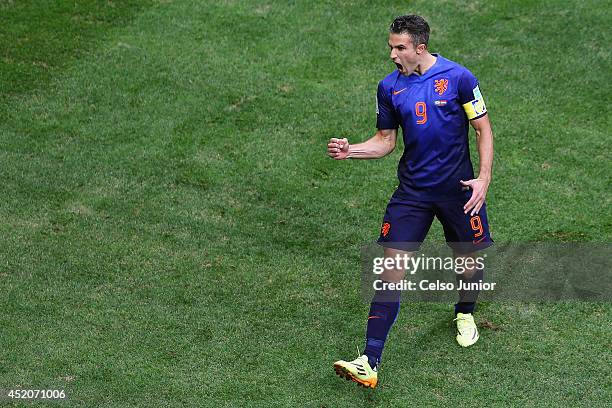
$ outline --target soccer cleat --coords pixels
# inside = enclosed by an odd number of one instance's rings
[[[334,363],[334,368],[337,375],[346,379],[357,383],[361,386],[374,389],[377,384],[377,373],[376,369],[371,367],[368,361],[368,358],[365,354],[350,362],[341,360]]]
[[[471,313],[463,314],[465,313],[457,313],[457,317],[455,319],[457,326],[457,332],[456,339],[459,344],[463,347],[467,347],[473,345],[479,338],[478,330],[473,317]]]

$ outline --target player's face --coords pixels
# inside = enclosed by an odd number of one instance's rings
[[[419,64],[419,56],[410,36],[407,34],[400,34],[390,33],[388,43],[390,50],[390,57],[397,67],[401,74],[406,75],[411,75]]]

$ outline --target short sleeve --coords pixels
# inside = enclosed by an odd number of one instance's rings
[[[479,83],[476,77],[471,72],[466,69],[459,78],[458,95],[459,101],[463,108],[469,120],[476,119],[485,115],[487,111],[484,99],[479,88]]]
[[[386,92],[381,81],[378,86],[377,95],[376,99],[377,105],[376,111],[377,115],[377,129],[397,129],[399,125],[396,114],[390,99],[390,94]]]

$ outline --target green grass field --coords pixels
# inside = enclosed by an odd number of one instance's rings
[[[375,132],[375,92],[378,81],[395,68],[388,60],[386,27],[397,14],[419,13],[433,26],[430,49],[469,67],[479,77],[496,135],[495,170],[488,201],[493,236],[497,242],[554,241],[609,242],[612,237],[610,151],[610,55],[612,7],[609,1],[475,1],[351,2],[171,1],[26,1],[0,0],[0,148],[2,176],[0,274],[0,388],[65,389],[70,399],[57,406],[102,407],[365,407],[456,406],[601,407],[612,401],[610,374],[612,308],[609,303],[483,303],[476,320],[491,322],[494,329],[482,327],[480,343],[464,351],[454,344],[451,305],[432,303],[404,304],[387,346],[378,389],[368,392],[336,377],[330,364],[336,359],[354,357],[362,345],[368,305],[360,299],[359,247],[377,237],[385,205],[396,184],[395,171],[401,148],[383,160],[335,162],[326,157],[325,146],[330,136],[362,140]],[[428,240],[442,241],[441,226],[435,225]],[[5,398],[0,405],[19,406]]]

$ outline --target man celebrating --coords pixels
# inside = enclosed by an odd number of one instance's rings
[[[384,248],[385,257],[408,254],[419,249],[435,217],[442,223],[447,243],[453,249],[455,257],[473,258],[475,251],[492,245],[486,212],[485,198],[491,178],[493,154],[493,135],[478,80],[463,66],[428,51],[429,25],[422,17],[414,15],[396,17],[391,25],[389,37],[390,56],[397,69],[379,83],[377,95],[377,132],[373,137],[362,143],[352,145],[345,139],[332,138],[328,144],[328,155],[336,160],[381,158],[394,151],[398,127],[402,127],[405,149],[398,166],[399,185],[390,200],[384,216],[379,241]],[[367,387],[375,388],[378,382],[377,373],[387,335],[399,312],[400,291],[378,290],[372,301],[367,323],[365,354],[352,361],[337,361],[334,365],[337,374]],[[455,306],[457,329],[456,341],[464,347],[474,344],[479,338],[473,315],[477,292],[460,291],[460,300]],[[475,179],[469,152],[468,123],[475,129],[479,156],[479,174]],[[399,282],[404,278],[405,270],[388,269],[381,275],[384,282]],[[458,278],[465,282],[477,282],[483,278],[483,269],[472,268]]]

